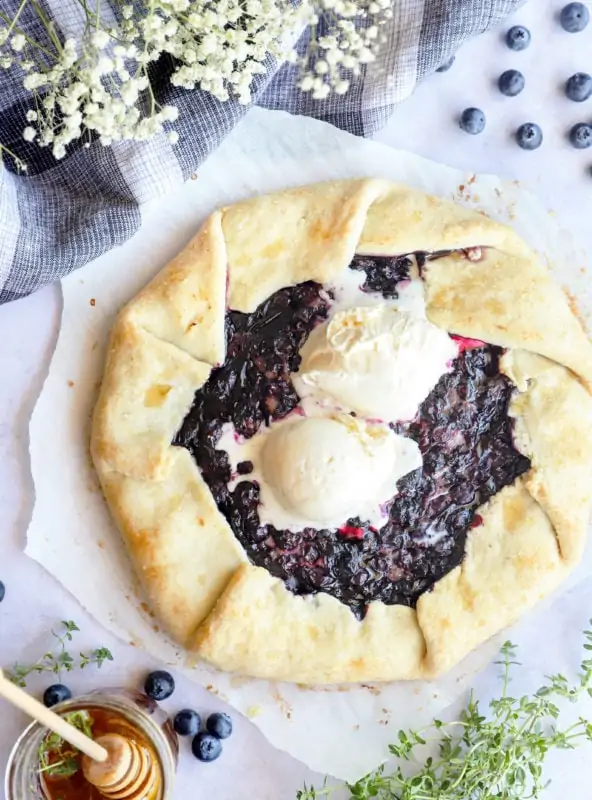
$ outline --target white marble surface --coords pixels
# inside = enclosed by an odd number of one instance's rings
[[[493,31],[463,48],[450,72],[427,79],[410,100],[400,106],[378,140],[466,169],[499,173],[525,182],[564,218],[589,250],[592,245],[589,217],[592,200],[592,153],[574,151],[565,140],[565,132],[575,121],[592,121],[592,101],[584,105],[572,104],[562,96],[560,86],[573,71],[591,69],[588,55],[592,50],[592,28],[576,37],[561,32],[552,16],[563,4],[552,0],[535,0],[520,11],[515,19],[531,26],[534,41],[530,49],[517,55],[504,48],[500,31]],[[27,459],[27,421],[48,365],[59,322],[60,296],[57,287],[49,287],[29,298],[0,308],[0,373],[2,380],[0,403],[0,576],[7,586],[6,600],[0,605],[0,665],[37,658],[49,645],[51,626],[61,619],[75,619],[82,630],[74,646],[87,647],[106,645],[113,651],[116,660],[98,673],[77,674],[68,681],[76,691],[95,685],[139,685],[145,672],[157,665],[141,652],[108,636],[50,576],[22,554],[27,521],[31,511],[32,495]],[[176,797],[180,800],[214,796],[218,800],[290,800],[304,781],[315,777],[302,765],[270,746],[248,721],[236,718],[236,733],[227,744],[223,759],[207,767],[192,760],[185,743]],[[583,750],[553,764],[550,776],[561,777],[547,791],[548,800],[558,800],[561,794],[577,800],[589,796],[584,781],[587,757]],[[197,686],[179,680],[179,690],[166,706],[172,710],[190,705],[203,712],[222,708],[222,703]],[[21,715],[0,704],[0,775],[12,744],[26,722]],[[511,141],[511,132],[524,121],[537,121],[545,131],[545,145],[535,153],[524,153]],[[471,138],[456,128],[455,116],[468,105],[482,106],[490,120],[485,134]],[[527,88],[521,96],[510,100],[496,93],[495,78],[508,67],[518,67],[526,73]],[[31,689],[41,690],[48,682],[41,678],[31,680]],[[572,624],[581,626],[579,616]]]

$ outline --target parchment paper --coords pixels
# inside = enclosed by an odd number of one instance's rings
[[[30,448],[36,499],[26,551],[60,581],[101,624],[125,641],[131,641],[226,699],[258,725],[271,742],[316,769],[352,781],[384,760],[398,728],[426,723],[464,692],[477,670],[490,661],[500,642],[495,640],[482,647],[449,676],[433,684],[416,683],[310,689],[246,679],[217,672],[201,664],[193,666],[159,629],[140,596],[119,536],[110,519],[91,466],[88,448],[89,422],[103,368],[106,337],[118,310],[185,244],[211,209],[257,193],[320,180],[369,175],[394,179],[464,203],[510,223],[545,256],[561,282],[576,295],[585,320],[592,311],[592,297],[586,280],[584,255],[560,229],[554,217],[518,185],[492,177],[467,174],[376,143],[361,140],[316,121],[254,109],[205,165],[197,176],[168,197],[143,208],[143,227],[130,242],[68,277],[63,283],[63,322],[50,370],[30,424]],[[548,603],[531,614],[526,624],[537,627],[545,614],[540,638],[548,641],[555,629],[564,639],[567,631],[559,603]],[[590,554],[578,576],[590,571]],[[573,637],[579,642],[581,628],[574,628]],[[396,647],[396,642],[385,642],[385,647]]]

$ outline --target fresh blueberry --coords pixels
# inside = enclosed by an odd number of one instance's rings
[[[540,126],[534,123],[525,123],[519,127],[516,133],[516,141],[521,148],[525,150],[534,150],[541,146],[543,139],[543,134]]]
[[[208,732],[220,739],[227,739],[232,733],[233,728],[232,721],[229,715],[225,713],[214,713],[207,718],[206,726]]]
[[[165,671],[158,670],[149,674],[146,679],[144,686],[145,695],[155,700],[160,701],[168,699],[173,693],[175,689],[175,683],[171,674]]]
[[[452,66],[455,60],[455,56],[453,55],[446,61],[441,64],[436,70],[436,72],[441,73],[448,71]]]
[[[570,33],[574,33],[583,31],[589,23],[590,15],[588,8],[582,2],[572,2],[565,6],[560,13],[560,23],[564,30]]]
[[[584,102],[592,96],[592,76],[586,73],[578,72],[571,76],[567,81],[565,87],[565,95],[571,100],[577,102]]]
[[[222,751],[222,744],[219,738],[203,731],[196,735],[192,741],[192,751],[194,756],[199,760],[203,762],[211,762],[217,759],[220,755]]]
[[[520,25],[515,25],[508,30],[506,36],[506,42],[509,48],[515,51],[520,51],[526,49],[529,45],[531,41],[531,33],[527,27]]]
[[[577,123],[570,131],[569,138],[572,145],[578,149],[585,149],[592,146],[592,125],[585,123]]]
[[[0,602],[2,602],[5,596],[6,591],[5,586],[5,585],[1,580],[0,582]]]
[[[485,129],[486,120],[484,112],[480,109],[471,107],[464,110],[461,115],[459,122],[460,128],[471,135],[476,135],[481,133]]]
[[[513,97],[519,94],[524,89],[525,83],[524,75],[519,71],[514,69],[510,69],[501,74],[498,81],[498,86],[501,93],[509,97]]]
[[[55,684],[48,687],[45,691],[43,697],[43,702],[45,706],[49,708],[54,706],[59,703],[69,700],[72,696],[72,693],[70,689],[64,685],[60,684]]]
[[[184,709],[177,713],[173,721],[174,729],[179,736],[186,736],[198,734],[201,724],[201,719],[199,714],[195,711],[191,709]]]

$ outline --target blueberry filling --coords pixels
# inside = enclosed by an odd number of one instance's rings
[[[417,441],[423,456],[423,467],[401,478],[385,525],[378,531],[359,518],[347,520],[340,531],[308,529],[296,533],[259,524],[259,486],[247,477],[229,491],[232,475],[227,453],[216,449],[224,424],[231,421],[237,432],[248,439],[262,427],[291,413],[300,403],[289,376],[299,366],[299,351],[313,328],[327,318],[332,296],[319,284],[309,282],[277,291],[252,314],[229,311],[226,322],[227,358],[200,390],[173,443],[187,448],[195,459],[218,506],[253,563],[266,568],[296,594],[327,592],[348,606],[361,619],[371,601],[414,606],[419,596],[462,561],[468,529],[483,522],[476,509],[530,468],[530,461],[514,449],[508,407],[513,385],[499,370],[500,349],[487,344],[463,350],[423,403],[412,421],[392,426],[396,431]],[[366,273],[362,288],[390,299],[397,297],[397,284],[409,278],[409,258],[356,257],[349,267]],[[248,476],[254,465],[241,461],[236,472]],[[416,253],[418,264],[422,267],[428,257]]]
[[[351,269],[365,272],[366,277],[361,287],[362,291],[371,293],[378,292],[382,294],[385,299],[394,299],[398,298],[397,284],[410,278],[410,270],[412,262],[407,256],[391,257],[373,257],[355,256],[350,265]]]

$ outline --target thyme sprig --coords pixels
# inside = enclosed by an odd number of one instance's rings
[[[81,765],[80,761],[81,755],[78,750],[66,742],[57,733],[50,733],[44,738],[39,747],[39,764],[38,773],[53,777],[67,778],[79,771]],[[93,719],[87,710],[77,710],[64,715],[65,720],[71,724],[87,736],[92,738]]]
[[[110,651],[105,647],[100,647],[87,653],[80,652],[76,658],[67,651],[67,643],[73,641],[73,634],[80,630],[74,621],[61,621],[61,629],[56,632],[52,630],[52,634],[56,640],[54,647],[42,655],[40,659],[34,663],[25,665],[16,662],[11,669],[5,672],[6,677],[18,686],[25,687],[27,678],[34,673],[53,673],[60,677],[63,672],[70,672],[75,669],[82,669],[93,664],[100,668],[105,661],[112,661],[113,657]]]
[[[567,727],[559,727],[560,708],[557,701],[564,700],[574,702],[586,695],[592,696],[592,658],[583,658],[577,680],[573,684],[562,674],[547,676],[547,683],[531,696],[513,697],[509,694],[511,668],[516,664],[516,646],[506,641],[501,650],[502,688],[499,696],[489,702],[489,715],[481,714],[479,702],[472,695],[457,721],[446,723],[438,719],[424,729],[398,732],[398,742],[389,747],[390,753],[399,760],[394,772],[388,775],[383,765],[356,783],[347,785],[350,800],[490,800],[533,800],[540,797],[548,782],[543,777],[543,768],[548,752],[554,749],[572,749],[585,740],[592,742],[592,723],[582,717]],[[340,788],[325,784],[322,788],[306,787],[297,793],[297,800],[318,800],[328,797]],[[430,743],[437,743],[437,756],[427,758],[420,767],[416,749]],[[592,652],[592,630],[584,631],[585,651]]]

